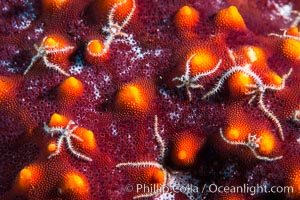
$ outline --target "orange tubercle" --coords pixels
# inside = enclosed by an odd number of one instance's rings
[[[189,166],[193,165],[196,159],[198,153],[202,145],[202,144],[199,139],[192,134],[188,133],[183,133],[179,138],[175,140],[174,144],[174,148],[171,152],[172,156],[172,161],[178,166],[186,167]]]
[[[230,77],[228,81],[228,85],[230,92],[230,94],[234,97],[241,97],[245,96],[246,93],[250,91],[249,90],[248,85],[250,84],[254,84],[253,79],[248,75],[242,72],[236,72]]]
[[[212,52],[202,49],[195,52],[195,56],[191,59],[190,66],[191,76],[195,76],[196,74],[205,72],[213,69],[216,65],[218,60],[217,59]]]
[[[66,7],[66,5],[70,4],[73,1],[67,0],[42,0],[42,4],[44,12],[45,11],[57,11],[62,9]]]
[[[66,47],[68,43],[64,38],[59,35],[56,35],[55,34],[47,36],[43,44],[43,47],[47,49],[47,48],[52,49],[60,49]]]
[[[226,114],[227,119],[226,122],[227,125],[223,128],[223,134],[226,139],[230,141],[234,141],[238,142],[243,141],[247,141],[248,135],[253,132],[252,129],[253,124],[250,124],[251,119],[248,118],[248,114],[244,111],[242,106],[241,106],[240,102],[235,101],[235,103],[229,104],[229,108]]]
[[[225,129],[224,135],[227,140],[232,141],[246,141],[247,139],[247,137],[250,131],[249,132],[249,128],[247,124],[240,122],[241,123],[236,123],[229,125],[229,127]]]
[[[275,136],[270,132],[265,130],[265,131],[260,132],[257,136],[262,138],[261,139],[259,143],[259,146],[258,151],[262,154],[267,155],[273,152],[275,148],[276,143]]]
[[[216,15],[215,19],[215,23],[217,27],[217,29],[221,31],[228,30],[247,30],[245,23],[242,16],[240,14],[238,10],[235,6],[231,6],[227,8],[220,10]]]
[[[140,168],[141,171],[139,171],[140,173],[138,177],[139,183],[142,183],[148,185],[155,184],[159,187],[163,185],[164,181],[164,172],[160,169],[154,167],[151,167],[147,168]]]
[[[51,37],[47,37],[46,40],[45,40],[43,45],[45,46],[43,47],[50,48],[57,48],[59,44],[58,40],[57,42],[55,38]]]
[[[59,65],[62,69],[66,70],[65,68],[69,66],[69,57],[74,51],[74,47],[62,36],[57,34],[47,35],[42,45],[44,49],[48,50],[49,51],[61,50],[65,48],[69,49],[67,50],[55,53],[51,53],[47,54],[47,59],[54,64]]]
[[[67,172],[69,173],[65,174],[60,184],[60,186],[59,191],[64,195],[75,197],[86,197],[89,193],[89,186],[88,182],[84,176],[83,175],[76,172]]]
[[[68,77],[70,78],[65,79],[60,85],[58,89],[58,95],[59,101],[63,101],[60,103],[63,103],[71,105],[83,95],[84,90],[83,85],[81,81],[73,77]]]
[[[293,193],[289,193],[289,195],[294,198],[295,198],[295,199],[300,197],[300,168],[298,167],[299,168],[294,168],[291,172],[288,177],[289,181],[288,185],[293,187]]]
[[[247,60],[247,63],[256,63],[260,65],[258,66],[266,66],[266,56],[264,50],[262,48],[254,46],[247,46],[242,48],[244,54]]]
[[[288,29],[286,33],[288,35],[299,37],[300,36],[299,33],[298,27],[292,27]]]
[[[27,192],[31,189],[37,187],[39,187],[39,183],[41,182],[42,176],[42,170],[40,166],[36,164],[32,164],[28,166],[23,168],[19,173],[16,179],[16,185],[17,189],[21,190],[21,191],[26,193]]]
[[[182,6],[177,12],[174,19],[175,24],[178,29],[183,30],[188,29],[195,26],[198,23],[199,19],[199,14],[197,10],[192,7],[188,6]]]
[[[77,142],[78,146],[79,146],[84,149],[90,150],[94,150],[96,147],[97,146],[96,143],[94,136],[94,133],[90,130],[84,129],[86,128],[79,127],[75,130],[75,134],[80,137],[83,141],[84,142]]]
[[[299,52],[300,46],[300,41],[295,40],[295,39],[288,38],[286,39],[285,39],[281,42],[280,47],[281,52],[283,55],[285,57],[292,62],[295,62],[299,60],[300,56],[300,50]]]
[[[57,147],[55,142],[52,142],[48,144],[47,149],[47,150],[49,154],[53,153],[56,149]]]
[[[87,47],[87,51],[92,55],[96,56],[101,53],[104,47],[103,43],[99,40],[92,40],[88,43]]]
[[[15,87],[15,83],[14,82],[11,78],[3,76],[0,76],[0,104],[4,102],[5,102],[9,101],[9,97],[11,97]]]
[[[118,92],[117,94],[116,101],[116,109],[122,111],[127,111],[131,113],[143,113],[149,111],[154,93],[153,87],[152,83],[142,82],[132,82],[134,83],[129,83],[122,86]]]
[[[133,0],[98,0],[96,1],[95,10],[96,8],[95,12],[94,12],[96,16],[94,17],[107,17],[108,14],[112,8],[115,4],[119,4],[123,2],[124,2],[123,4],[116,9],[115,17],[118,21],[122,22],[120,21],[124,20],[131,11],[133,7]],[[100,13],[102,13],[106,14],[102,16],[98,16],[102,14]],[[107,20],[106,18],[105,20]]]
[[[237,129],[232,128],[228,129],[225,133],[227,139],[231,141],[235,141],[239,139],[240,135],[240,131]]]
[[[102,41],[98,40],[91,40],[87,45],[85,52],[85,57],[88,62],[95,65],[102,61],[104,59],[108,57],[107,54],[109,52],[103,52],[106,51],[106,50]]]
[[[70,120],[66,117],[62,115],[55,113],[53,114],[52,115],[49,123],[49,127],[66,127]]]
[[[270,72],[265,73],[266,77],[266,83],[268,83],[270,85],[274,85],[279,87],[282,83],[282,79],[279,75],[272,71],[268,71]]]

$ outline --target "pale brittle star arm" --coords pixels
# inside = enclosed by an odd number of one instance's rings
[[[216,94],[222,87],[225,82],[225,80],[229,78],[232,75],[237,72],[242,72],[246,74],[252,78],[253,78],[255,82],[259,85],[263,85],[263,83],[261,79],[253,72],[247,68],[245,67],[239,66],[235,66],[224,73],[214,87],[201,98],[204,99],[205,99],[211,96]]]
[[[212,74],[216,72],[219,68],[222,62],[222,59],[220,59],[214,68],[208,71],[199,73],[197,74],[192,78],[191,79],[192,83],[193,82],[199,79],[199,78],[207,76]]]
[[[250,88],[255,89],[245,94],[248,95],[253,95],[249,101],[248,103],[251,104],[251,103],[258,95],[258,103],[259,107],[267,117],[271,119],[276,125],[278,129],[281,139],[282,140],[284,141],[284,137],[283,130],[281,124],[279,120],[266,106],[264,102],[264,93],[267,89],[272,90],[279,91],[285,88],[285,84],[286,80],[291,74],[293,70],[291,67],[287,74],[284,74],[282,77],[282,82],[280,86],[268,85],[263,85],[265,84],[259,85],[254,85],[252,84],[247,86]]]
[[[259,107],[267,117],[269,117],[276,125],[278,129],[280,136],[281,140],[284,141],[285,139],[283,132],[283,130],[280,122],[277,118],[266,106],[263,99],[263,93],[260,93],[258,96],[258,103]]]
[[[67,52],[75,48],[72,46],[68,46],[60,49],[56,49],[57,45],[53,47],[49,47],[44,44],[47,38],[48,37],[44,37],[43,41],[42,41],[40,46],[37,46],[35,43],[34,47],[37,52],[37,54],[32,58],[30,63],[26,70],[24,71],[23,75],[26,75],[32,67],[35,62],[39,59],[42,58],[44,63],[46,67],[51,68],[57,71],[66,76],[70,76],[70,74],[69,74],[62,69],[61,68],[61,67],[55,64],[50,62],[47,57],[50,54],[55,54]]]
[[[275,161],[283,158],[283,156],[274,157],[272,158],[264,156],[259,155],[256,150],[258,147],[259,149],[259,143],[261,138],[259,138],[257,139],[254,135],[254,139],[251,139],[251,137],[253,137],[250,133],[248,136],[248,142],[240,141],[230,141],[225,137],[223,133],[222,128],[220,128],[220,134],[222,139],[227,143],[231,145],[234,145],[239,146],[239,145],[248,147],[252,152],[257,159],[272,162],[270,161]]]
[[[86,156],[74,149],[71,139],[71,138],[75,138],[77,140],[81,142],[84,142],[83,139],[73,133],[78,127],[79,126],[74,126],[71,128],[72,125],[75,125],[75,122],[71,120],[70,120],[66,126],[65,128],[61,127],[50,127],[44,123],[44,131],[52,135],[51,136],[52,138],[54,133],[58,133],[59,134],[58,139],[56,144],[56,148],[55,152],[48,156],[48,159],[57,155],[61,152],[61,150],[62,144],[65,138],[67,146],[67,147],[70,151],[73,154],[79,158],[80,158],[87,161],[92,161],[92,159],[90,157]]]
[[[194,76],[195,77],[190,77],[190,64],[191,60],[195,57],[196,54],[194,54],[190,56],[186,63],[186,65],[185,74],[179,77],[176,77],[171,80],[173,81],[177,80],[182,83],[176,86],[178,88],[185,87],[189,101],[193,100],[192,99],[192,95],[190,89],[190,88],[194,89],[198,88],[202,88],[204,87],[200,84],[195,83],[201,78],[212,74],[213,73],[220,67],[222,60],[219,60],[215,67],[212,69],[208,71],[199,73]]]
[[[70,76],[71,75],[62,69],[57,65],[53,63],[48,61],[47,57],[43,57],[43,60],[45,64],[48,68],[51,68],[66,76]]]
[[[74,148],[70,137],[72,137],[70,136],[68,137],[66,137],[67,143],[67,145],[69,149],[73,154],[79,158],[80,158],[87,161],[91,162],[92,160],[91,158],[80,153],[76,150]],[[80,137],[79,139],[82,141],[82,140]]]
[[[160,134],[159,135],[158,126],[158,119],[157,115],[155,115],[154,122],[154,134],[157,141],[159,145],[160,157],[159,155],[160,159],[163,159],[165,156],[165,144]]]
[[[58,139],[58,140],[56,144],[56,148],[55,152],[54,152],[48,156],[48,160],[49,159],[52,157],[59,155],[61,151],[61,147],[64,139],[66,137],[62,136]]]
[[[106,51],[110,46],[112,42],[116,36],[126,37],[129,35],[122,31],[124,27],[128,24],[132,17],[136,8],[136,5],[135,0],[132,0],[133,5],[132,6],[132,10],[131,8],[130,12],[122,22],[120,26],[116,21],[115,23],[114,17],[116,10],[119,7],[126,3],[127,0],[125,0],[119,3],[115,3],[111,10],[110,11],[108,17],[108,27],[103,27],[103,31],[109,33],[104,44]]]

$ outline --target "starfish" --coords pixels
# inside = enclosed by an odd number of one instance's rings
[[[56,146],[56,151],[50,155],[49,154],[48,159],[57,155],[61,152],[61,148],[64,140],[66,141],[67,146],[71,153],[80,158],[87,161],[92,161],[92,159],[91,158],[80,153],[75,150],[70,139],[73,138],[81,142],[84,140],[73,133],[78,127],[75,123],[74,121],[70,120],[66,126],[65,128],[61,127],[50,127],[44,123],[44,131],[52,135],[50,136],[53,137],[54,133],[57,133],[59,135]],[[72,128],[70,127],[73,126]]]
[[[127,36],[129,35],[122,31],[124,28],[130,21],[133,15],[136,8],[136,5],[135,0],[132,0],[133,4],[131,10],[124,20],[123,20],[121,24],[117,24],[119,23],[115,22],[114,17],[116,11],[118,7],[122,6],[128,0],[123,0],[122,2],[116,3],[114,5],[110,11],[108,17],[108,26],[103,27],[102,30],[104,32],[108,33],[108,37],[107,35],[105,42],[104,40],[104,48],[101,54],[99,55],[102,55],[106,53],[110,47],[110,46],[112,42],[117,36],[124,37],[129,37]]]
[[[237,72],[242,72],[246,74],[250,77],[252,78],[255,83],[256,84],[248,84],[247,87],[251,90],[248,92],[244,94],[247,95],[252,95],[249,101],[248,100],[248,104],[251,104],[253,100],[257,98],[258,100],[257,102],[260,109],[266,116],[274,122],[278,129],[280,134],[281,139],[284,140],[284,136],[282,127],[280,122],[276,116],[268,109],[264,102],[264,97],[265,93],[267,90],[278,91],[282,90],[285,86],[285,82],[292,72],[292,67],[288,72],[288,73],[283,75],[282,78],[282,82],[280,86],[270,85],[264,84],[262,80],[257,74],[250,70],[250,66],[251,65],[247,64],[244,66],[237,66],[234,61],[235,66],[231,68],[223,74],[219,80],[216,84],[214,88],[213,88],[202,97],[202,99],[205,99],[217,93],[222,87],[226,79],[227,79],[232,75]],[[229,49],[229,53],[231,58],[233,57],[232,53]]]
[[[220,66],[222,62],[222,60],[220,59],[217,64],[214,68],[206,72],[201,72],[192,77],[190,77],[190,63],[196,54],[194,54],[190,56],[185,65],[186,67],[185,74],[181,75],[183,76],[173,78],[172,81],[178,80],[181,83],[175,87],[180,88],[185,87],[186,89],[189,100],[190,101],[192,100],[192,96],[191,93],[190,88],[194,89],[198,88],[202,88],[204,87],[200,84],[196,83],[201,78],[209,75],[215,72]]]
[[[253,153],[256,158],[260,160],[269,161],[275,161],[283,158],[283,156],[274,157],[272,158],[264,156],[259,155],[256,150],[260,147],[260,142],[262,137],[257,138],[256,135],[254,135],[248,134],[247,142],[243,141],[230,141],[225,137],[223,133],[222,128],[220,128],[220,134],[222,139],[227,143],[233,145],[239,145],[248,147]]]
[[[47,38],[45,36],[41,43],[38,47],[35,43],[34,46],[35,50],[36,48],[37,53],[31,60],[31,62],[23,74],[24,75],[26,75],[32,67],[35,62],[39,59],[42,58],[44,63],[46,67],[51,68],[66,76],[70,76],[70,74],[65,71],[59,66],[49,61],[47,57],[50,54],[54,54],[67,52],[75,48],[72,46],[67,46],[63,48],[55,48],[45,45],[45,42]]]

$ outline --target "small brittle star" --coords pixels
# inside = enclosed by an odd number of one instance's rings
[[[279,91],[286,87],[285,86],[286,79],[287,79],[293,71],[291,67],[287,74],[282,75],[282,82],[280,86],[270,85],[268,85],[264,84],[262,80],[257,74],[250,70],[250,66],[251,65],[247,64],[244,66],[240,66],[236,65],[235,61],[233,59],[234,65],[234,66],[224,73],[216,84],[214,88],[213,88],[202,97],[202,99],[205,99],[217,93],[222,87],[226,79],[227,79],[235,73],[240,72],[244,73],[250,77],[254,80],[255,84],[248,84],[247,87],[251,90],[248,92],[244,94],[247,95],[252,95],[249,101],[248,100],[248,104],[251,104],[253,100],[257,98],[258,100],[257,102],[260,109],[266,116],[274,122],[277,127],[278,128],[281,139],[284,140],[284,136],[282,127],[280,122],[276,116],[268,109],[264,102],[264,97],[266,90]],[[233,51],[229,50],[230,57],[233,58],[232,52]]]
[[[247,142],[243,141],[231,141],[226,138],[223,133],[222,128],[220,128],[220,134],[222,139],[227,143],[233,145],[239,145],[248,147],[253,153],[256,158],[260,160],[269,161],[275,161],[283,158],[283,156],[274,157],[272,158],[264,156],[259,155],[256,150],[260,147],[260,142],[262,138],[262,137],[257,138],[256,135],[254,135],[248,134]]]
[[[129,13],[124,20],[123,20],[121,24],[119,24],[114,20],[114,16],[117,9],[119,7],[126,3],[127,0],[123,0],[122,2],[116,3],[114,5],[110,11],[108,17],[108,26],[103,27],[102,30],[104,32],[108,33],[108,35],[104,43],[104,48],[101,54],[99,55],[105,54],[108,50],[109,49],[112,42],[117,36],[123,37],[127,37],[129,35],[128,34],[122,31],[127,24],[129,23],[133,15],[136,8],[136,5],[135,0],[132,0],[133,5]]]
[[[168,173],[167,171],[162,163],[163,163],[163,159],[165,158],[165,153],[166,149],[165,148],[165,144],[163,140],[158,131],[158,120],[157,115],[155,115],[154,126],[154,131],[155,137],[159,145],[159,161],[148,161],[134,162],[130,162],[120,163],[116,165],[117,168],[122,167],[135,167],[133,168],[140,167],[145,167],[145,168],[149,167],[153,167],[158,169],[162,171],[164,179],[163,183],[161,187],[161,188],[167,186],[170,175],[169,171]],[[138,195],[134,196],[133,199],[143,198],[152,197],[157,195],[160,194],[161,190],[160,191],[159,189],[152,192]]]
[[[172,184],[182,184],[182,180],[181,179],[177,179],[176,175],[181,174],[183,173],[175,171],[174,170],[170,171],[168,171],[166,166],[165,165],[164,160],[166,156],[166,149],[165,144],[162,138],[159,133],[158,128],[158,119],[157,115],[155,115],[154,124],[154,133],[156,140],[158,144],[159,154],[157,161],[148,161],[132,162],[128,162],[120,163],[115,166],[118,168],[122,167],[141,168],[139,167],[146,168],[155,168],[160,170],[162,174],[163,178],[163,182],[159,184],[159,187],[155,187],[155,189],[150,191],[147,193],[139,194],[133,197],[133,199],[145,198],[154,197],[162,194],[164,191],[163,189],[167,187],[169,188],[173,188]],[[190,196],[189,192],[187,191],[182,191],[185,195]]]
[[[59,136],[57,141],[56,148],[55,152],[48,156],[48,160],[49,159],[52,157],[56,156],[61,152],[61,148],[64,140],[66,141],[67,147],[70,151],[73,154],[79,158],[80,158],[87,161],[91,161],[93,160],[89,157],[82,154],[75,150],[72,143],[71,138],[73,138],[81,142],[83,142],[83,139],[82,139],[73,133],[78,127],[75,123],[74,121],[70,120],[66,126],[65,128],[61,127],[49,127],[45,122],[44,125],[44,131],[48,133],[53,137],[53,136],[56,132]],[[70,127],[73,126],[72,128]]]
[[[37,53],[31,60],[31,62],[23,74],[24,75],[26,75],[32,67],[35,62],[39,59],[42,58],[44,63],[46,67],[51,68],[66,76],[70,76],[70,74],[65,71],[59,66],[49,61],[47,57],[50,54],[54,54],[67,52],[75,48],[72,46],[67,46],[63,48],[57,48],[56,49],[57,45],[52,47],[52,46],[50,47],[46,45],[45,44],[46,39],[48,39],[48,37],[44,37],[39,47],[35,43],[34,46],[35,50],[36,48]]]
[[[191,70],[190,69],[190,63],[192,59],[197,55],[195,54],[194,54],[190,56],[185,65],[186,67],[185,74],[181,75],[183,76],[173,78],[172,81],[176,81],[177,80],[181,83],[175,87],[180,88],[185,87],[186,89],[189,100],[190,101],[192,100],[192,96],[191,93],[190,88],[194,89],[198,88],[202,88],[204,87],[200,84],[196,83],[201,78],[209,75],[215,72],[220,66],[222,62],[222,60],[220,59],[217,64],[214,68],[206,72],[201,72],[192,77],[190,77]]]

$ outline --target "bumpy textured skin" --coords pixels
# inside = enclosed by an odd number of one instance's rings
[[[47,9],[39,0],[1,0],[0,6],[0,74],[16,81],[11,95],[5,96],[0,106],[0,199],[132,199],[135,194],[125,191],[125,186],[132,183],[139,174],[138,168],[133,174],[127,172],[127,168],[116,168],[117,164],[122,162],[153,161],[157,159],[158,151],[153,132],[154,115],[157,115],[160,133],[166,145],[167,155],[164,161],[169,171],[192,175],[191,183],[200,187],[205,183],[214,183],[218,185],[263,184],[269,186],[289,184],[291,175],[300,168],[299,126],[292,119],[295,110],[299,110],[300,100],[300,62],[285,57],[281,49],[282,38],[268,36],[269,33],[283,34],[279,29],[288,29],[298,15],[280,12],[280,8],[287,6],[293,10],[300,10],[300,3],[296,0],[250,0],[246,1],[224,0],[201,1],[197,0],[166,0],[162,1],[148,0],[137,0],[133,17],[123,31],[127,33],[129,38],[116,37],[110,46],[108,58],[92,66],[84,58],[85,46],[92,39],[105,40],[105,35],[101,30],[107,23],[108,10],[99,11],[102,17],[94,13],[95,1],[87,0],[66,1],[62,9]],[[231,97],[226,85],[215,95],[205,100],[200,99],[232,65],[227,53],[228,48],[234,50],[247,45],[258,46],[264,50],[267,58],[266,63],[270,69],[281,76],[293,67],[293,72],[287,80],[285,89],[277,92],[266,92],[264,102],[280,121],[284,132],[285,140],[280,139],[275,124],[258,109],[256,103],[247,104],[249,97],[237,99]],[[69,57],[70,66],[68,72],[82,82],[84,89],[83,95],[67,109],[60,110],[58,94],[58,87],[66,77],[54,70],[45,68],[43,61],[38,61],[27,75],[22,75],[36,52],[33,46],[40,43],[44,37],[52,34],[58,34],[66,38],[75,49],[74,53]],[[86,151],[74,142],[74,148],[92,158],[92,163],[73,156],[64,144],[59,155],[48,158],[47,145],[57,139],[44,131],[43,122],[47,124],[53,113],[61,113],[74,121],[79,126],[93,131],[97,147],[90,151]],[[239,117],[247,123],[254,126],[251,130],[267,129],[275,135],[277,141],[274,156],[283,156],[282,159],[271,162],[257,160],[248,149],[240,146],[230,146],[221,139],[219,129],[227,127],[232,116]],[[213,74],[198,81],[205,89],[191,89],[193,99],[189,102],[184,88],[177,88],[172,79],[176,76],[181,76],[188,56],[199,47],[203,48],[204,44],[215,52],[217,58],[222,59],[221,67]],[[155,88],[155,92],[151,93],[151,109],[146,112],[122,112],[114,106],[118,90],[125,84],[143,80],[147,79]],[[188,168],[177,167],[171,160],[173,141],[187,130],[205,139],[192,166]],[[215,23],[216,12],[235,4],[243,19],[247,28],[230,30],[230,23],[224,32]],[[40,167],[45,177],[28,192],[19,192],[16,182],[19,173],[23,168],[33,164]],[[184,30],[176,28],[174,21],[175,13],[186,4],[199,12],[199,22],[185,34]],[[232,195],[204,193],[195,195],[202,199],[285,199],[298,197],[286,194],[251,194]],[[85,182],[79,192],[62,193],[63,176],[72,172],[79,174]],[[189,199],[185,194],[176,194],[176,199]],[[11,112],[6,111],[9,104],[15,109]],[[236,58],[237,63],[243,63],[240,58]]]

